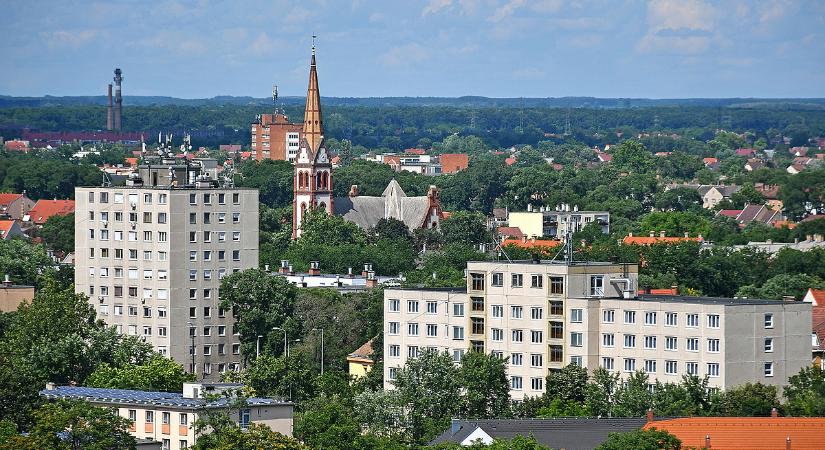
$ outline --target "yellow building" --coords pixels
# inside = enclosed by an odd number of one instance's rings
[[[373,351],[372,344],[373,340],[371,339],[364,344],[352,353],[347,356],[347,360],[349,368],[349,374],[355,378],[362,378],[371,370],[374,364],[372,357]]]

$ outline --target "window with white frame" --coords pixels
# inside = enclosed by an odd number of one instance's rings
[[[644,341],[644,348],[647,349],[656,349],[657,347],[657,336],[645,336]]]
[[[689,327],[698,327],[699,325],[699,314],[687,314],[686,317],[686,326]]]
[[[605,323],[614,323],[615,321],[615,310],[604,310],[603,313],[603,317],[602,322]]]
[[[645,325],[656,325],[657,321],[657,312],[653,311],[647,311],[649,312],[645,312]]]
[[[677,361],[671,360],[666,360],[665,363],[665,374],[670,375],[676,375],[678,372],[678,366]]]
[[[523,274],[512,274],[511,277],[511,287],[515,288],[519,288],[523,286]]]
[[[491,328],[491,337],[492,341],[499,342],[504,340],[504,330],[499,328]]]
[[[491,305],[491,314],[492,318],[503,318],[503,312],[504,308],[503,305]]]
[[[407,310],[410,313],[418,313],[419,311],[419,302],[416,300],[408,300],[407,305],[408,303]]]
[[[718,353],[720,350],[720,340],[717,338],[708,338],[707,341],[707,351],[711,353]]]
[[[636,346],[636,336],[632,334],[625,334],[624,337],[624,348],[635,348]]]
[[[523,342],[523,330],[516,329],[511,331],[511,338],[512,342]]]
[[[390,299],[388,302],[388,308],[389,312],[400,312],[400,300],[398,299]]]
[[[689,351],[694,352],[698,352],[699,350],[699,339],[697,338],[692,337],[686,339],[686,350]]]
[[[523,364],[523,354],[521,353],[512,353],[510,361],[511,365],[516,366],[522,366]]]
[[[614,347],[615,345],[615,337],[613,333],[603,333],[602,338],[603,336],[603,346],[606,347]]]
[[[541,320],[543,317],[543,308],[541,307],[531,307],[531,319],[536,320]]]
[[[539,377],[532,377],[531,380],[531,389],[535,391],[541,391],[543,388],[543,378]]]
[[[627,372],[635,372],[636,368],[636,359],[634,358],[624,358],[624,371]]]
[[[656,373],[657,369],[657,361],[655,360],[645,360],[644,363],[644,371],[647,373],[652,374]]]
[[[535,274],[531,275],[531,287],[534,288],[542,288],[543,286],[543,275],[539,274]]]
[[[511,389],[515,390],[519,390],[523,389],[522,382],[522,377],[520,376],[512,376],[511,379]]]
[[[413,336],[418,336],[419,334],[419,327],[418,323],[408,323],[408,335]]]
[[[543,367],[543,355],[541,354],[531,354],[531,367],[535,367],[538,368]]]
[[[437,329],[439,327],[435,324],[428,324],[426,325],[427,331],[427,337],[437,337]]]
[[[674,312],[667,312],[666,315],[666,320],[665,325],[668,326],[678,326],[678,314]]]
[[[719,363],[707,363],[707,375],[710,377],[719,377],[720,371],[720,367]]]
[[[388,330],[388,334],[393,335],[398,335],[400,332],[400,326],[399,322],[389,322]]]
[[[523,317],[523,307],[521,306],[511,306],[511,318],[518,319],[524,318]]]
[[[453,306],[453,316],[458,317],[463,317],[464,315],[464,304],[462,303],[454,303]]]
[[[571,332],[570,337],[571,346],[574,347],[581,347],[583,344],[583,337],[582,333],[578,332]]]
[[[600,297],[604,296],[604,276],[600,275],[595,275],[590,277],[590,296],[596,297]]]
[[[707,327],[710,328],[719,328],[720,326],[720,316],[717,314],[708,314],[707,317]]]
[[[570,317],[571,323],[582,323],[583,319],[582,309],[575,308],[577,309],[571,309],[570,312]]]
[[[531,330],[531,342],[534,343],[542,343],[543,341],[543,332],[539,330]]]
[[[773,377],[774,375],[774,367],[773,362],[765,362],[763,366],[763,372],[765,377]]]
[[[504,278],[503,273],[498,272],[494,272],[492,275],[491,286],[497,287],[501,287],[503,286]]]
[[[433,301],[427,301],[427,313],[430,314],[436,314],[437,312],[437,302]]]
[[[628,311],[624,311],[624,323],[627,324],[635,324],[636,322],[636,312],[631,310],[626,310]]]
[[[463,340],[464,338],[464,327],[458,326],[453,326],[453,339],[456,340]]]
[[[770,353],[774,351],[774,342],[773,338],[765,338],[764,341],[764,350],[766,353]]]
[[[768,329],[772,329],[774,326],[774,318],[772,313],[768,313],[764,314],[764,328]]]
[[[694,376],[698,376],[698,371],[699,373],[698,366],[699,366],[698,362],[687,362],[685,368],[686,366],[686,373],[689,375]]]
[[[603,368],[609,371],[615,370],[614,369],[614,358],[610,357],[602,357],[602,362],[601,364]]]

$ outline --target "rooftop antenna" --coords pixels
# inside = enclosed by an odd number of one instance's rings
[[[103,171],[102,174],[102,187],[110,187],[112,184],[109,174],[105,171]]]
[[[569,266],[572,265],[573,259],[573,242],[572,235],[569,230],[565,232],[563,243],[560,249],[552,259],[554,261],[556,261],[560,255],[564,254],[564,258],[565,264]]]
[[[278,98],[278,87],[277,85],[273,85],[272,90],[272,98],[274,113],[277,114],[278,112],[277,102]]]

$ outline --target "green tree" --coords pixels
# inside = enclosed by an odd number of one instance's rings
[[[546,378],[546,388],[545,395],[549,400],[559,399],[563,401],[569,401],[581,403],[585,402],[588,377],[587,370],[575,364],[569,364],[558,371],[554,371],[549,373]]]
[[[464,392],[464,403],[461,416],[471,418],[499,418],[505,416],[509,413],[510,400],[509,393],[510,388],[506,370],[506,361],[500,357],[481,352],[471,351],[462,356],[459,374]]]
[[[791,376],[788,380],[788,385],[784,387],[784,395],[786,399],[785,409],[790,416],[825,416],[825,372],[820,366],[809,366],[802,369],[798,374]]]
[[[105,363],[98,366],[92,374],[86,379],[86,385],[92,387],[119,389],[126,389],[173,392],[182,392],[183,383],[196,380],[194,374],[185,372],[181,365],[169,358],[164,357],[159,354],[153,354],[149,361],[142,364],[130,364],[117,368]]]
[[[737,292],[738,297],[770,299],[781,299],[785,296],[791,296],[800,301],[809,288],[821,289],[825,286],[825,282],[817,277],[808,275],[804,273],[797,274],[782,274],[776,275],[767,280],[759,287],[752,285],[747,285],[740,288]]]
[[[291,350],[288,358],[263,355],[257,358],[245,369],[238,375],[236,381],[240,381],[250,388],[257,396],[277,396],[290,399],[299,403],[314,397],[315,391],[315,374],[302,356],[293,354]]]
[[[452,417],[458,412],[461,402],[459,374],[450,354],[426,349],[417,358],[409,359],[404,367],[399,370],[393,383],[401,401],[407,411],[409,430],[412,440],[419,443],[427,442],[443,431],[449,424]]]
[[[272,208],[291,206],[294,180],[294,167],[290,162],[265,159],[261,161],[248,161],[237,167],[241,175],[235,179],[238,186],[255,188],[259,189],[259,200],[264,204]]]
[[[268,354],[279,355],[283,352],[283,331],[273,329],[279,327],[294,332],[296,325],[288,320],[293,314],[297,289],[282,276],[272,275],[260,269],[254,268],[226,275],[221,281],[220,296],[222,309],[237,311],[236,325],[241,337],[241,349],[244,356],[249,359],[256,354],[259,335],[263,336],[261,346]]]
[[[709,220],[704,217],[690,212],[652,212],[643,216],[639,224],[639,231],[643,234],[653,231],[657,236],[660,231],[665,231],[667,236],[680,237],[687,233],[694,237],[701,235],[706,236],[710,230]]]
[[[681,449],[681,441],[675,436],[664,430],[658,430],[653,428],[646,430],[640,430],[622,433],[611,433],[606,441],[595,448],[598,450],[625,450],[629,449],[640,450],[677,450]]]
[[[96,407],[85,401],[62,401],[44,404],[34,412],[34,424],[28,435],[12,435],[4,441],[0,440],[0,449],[17,449],[96,450],[127,449],[134,448],[136,440],[128,431],[129,421],[108,408]]]
[[[54,263],[46,252],[44,246],[30,243],[21,239],[12,239],[10,240],[0,240],[0,267],[2,267],[3,275],[8,274],[12,282],[16,284],[27,285],[39,285],[38,279],[41,273],[48,272],[54,272]]]
[[[65,215],[54,215],[47,220],[39,232],[48,247],[56,251],[67,253],[74,251],[74,223],[75,213]]]
[[[720,399],[721,403],[721,414],[728,416],[751,417],[766,416],[770,416],[773,409],[781,407],[778,397],[777,387],[772,385],[764,385],[760,383],[748,383],[727,390],[723,392]]]
[[[486,220],[483,214],[470,212],[459,211],[453,214],[448,218],[441,222],[441,231],[444,237],[446,243],[478,244],[491,242],[490,236],[486,226]]]
[[[229,409],[207,410],[202,413],[194,424],[194,430],[198,438],[197,442],[192,448],[196,450],[258,450],[262,449],[283,450],[308,450],[310,449],[295,439],[273,431],[266,425],[254,423],[249,424],[247,428],[243,428],[231,417],[237,415],[240,409],[244,407],[246,403],[244,398],[230,399]]]
[[[620,144],[613,154],[612,164],[619,170],[640,173],[644,173],[654,169],[656,162],[655,158],[651,153],[644,145],[637,141],[629,140]]]

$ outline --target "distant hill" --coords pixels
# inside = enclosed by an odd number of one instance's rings
[[[534,98],[492,98],[476,96],[459,97],[323,97],[324,104],[330,106],[364,106],[368,107],[389,106],[438,106],[484,108],[517,108],[521,107],[534,108],[624,108],[680,106],[797,109],[825,109],[825,98],[793,99],[728,98],[724,99],[699,98],[689,99],[600,98],[588,97]],[[124,96],[124,104],[135,106],[169,105],[192,106],[228,105],[241,106],[271,106],[271,98],[224,96],[201,99],[185,99],[163,96]],[[107,102],[106,96],[69,96],[17,97],[0,95],[0,108],[41,107],[92,105],[105,106]],[[286,105],[298,105],[304,102],[304,97],[281,97],[278,101]]]

